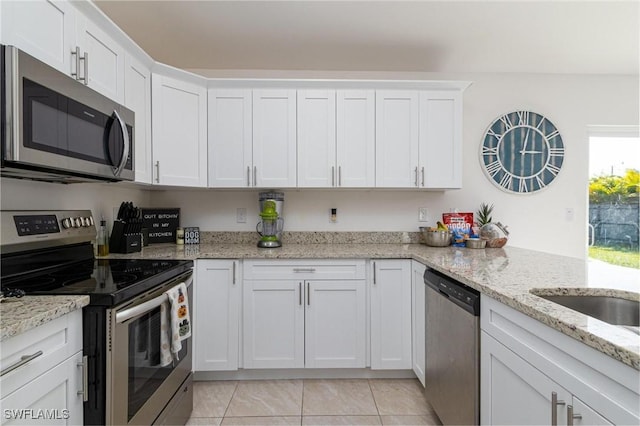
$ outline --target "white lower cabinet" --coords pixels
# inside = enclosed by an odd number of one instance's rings
[[[536,424],[579,425],[640,424],[640,372],[497,301],[483,295],[481,302],[481,424]]]
[[[370,289],[371,295],[371,369],[412,369],[412,343],[411,328],[412,316],[411,283],[411,261],[406,259],[397,259],[389,260],[385,259],[372,261],[372,277]]]
[[[422,264],[416,261],[411,261],[412,271],[412,354],[413,371],[424,387],[425,383],[425,318],[426,314],[425,309],[426,305],[425,294],[424,274],[426,267]]]
[[[82,352],[82,310],[77,310],[13,337],[2,342],[2,348],[0,364],[3,374],[0,380],[0,410],[2,414],[1,425],[37,424],[56,425],[75,425],[83,423],[84,363]]]
[[[194,313],[196,317],[194,327],[194,371],[214,371],[237,370],[239,363],[239,338],[240,328],[239,324],[241,307],[241,282],[239,260],[219,260],[201,259],[196,261],[196,278],[194,286]]]
[[[366,332],[364,261],[245,261],[243,271],[243,340],[244,368],[361,368],[365,366]]]

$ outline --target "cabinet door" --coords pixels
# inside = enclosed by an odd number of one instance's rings
[[[156,177],[154,183],[165,185],[173,185],[197,187],[207,187],[207,93],[205,87],[173,78],[153,73],[152,78],[152,103],[153,157]]]
[[[68,75],[75,70],[75,60],[72,61],[71,51],[76,48],[76,12],[71,2],[65,2],[42,0],[32,1],[0,1],[2,44],[13,45]]]
[[[125,51],[119,44],[104,31],[87,18],[78,16],[77,23],[77,36],[80,49],[80,56],[85,59],[80,61],[81,65],[79,72],[80,76],[88,80],[88,86],[108,97],[120,103],[124,102]]]
[[[533,425],[552,424],[552,410],[557,414],[557,425],[566,424],[566,405],[571,397],[569,392],[482,330],[481,335],[481,366],[482,376],[480,398],[481,396],[481,424],[501,425],[526,424]],[[558,400],[563,402],[554,407],[552,403],[552,395],[554,391],[557,395]]]
[[[602,416],[579,399],[574,396],[572,397],[573,417],[572,419],[574,425],[612,425],[614,424]],[[567,422],[569,425],[569,418],[567,418]]]
[[[409,260],[377,260],[372,263],[371,300],[371,369],[412,369],[411,329],[411,264]]]
[[[258,187],[281,188],[296,187],[296,91],[290,90],[265,89],[253,91],[253,145],[254,181]]]
[[[365,301],[365,280],[351,280],[339,281],[308,281],[304,283],[306,287],[305,336],[305,368],[365,368],[365,346],[366,324]]]
[[[297,95],[297,124],[298,176],[297,181],[299,187],[333,187],[337,185],[336,153],[336,90],[298,90]]]
[[[194,300],[196,320],[194,326],[194,370],[201,371],[238,370],[239,340],[240,286],[239,269],[235,260],[197,260],[197,265]]]
[[[344,187],[375,187],[375,92],[371,90],[338,90],[336,106],[337,112],[337,139],[336,143],[337,155],[337,186]]]
[[[255,185],[253,180],[252,137],[252,113],[251,90],[211,89],[208,93],[208,149],[209,163],[208,183],[209,187],[250,187]]]
[[[129,54],[125,59],[125,95],[124,102],[126,107],[134,111],[135,115],[134,140],[135,150],[134,154],[135,166],[135,182],[152,184],[152,177],[151,124],[151,74],[149,68]]]
[[[462,184],[462,97],[460,92],[441,91],[443,92],[429,91],[420,93],[420,187],[441,189],[454,188],[461,188]]]
[[[251,280],[245,280],[243,284],[243,338],[244,368],[304,368],[304,290],[302,281],[284,280],[271,281]]]
[[[412,356],[413,370],[424,387],[425,383],[425,321],[426,315],[425,308],[426,308],[424,276],[425,266],[417,261],[412,261]]]
[[[376,91],[376,187],[396,187],[401,188],[418,187],[419,103],[418,91]]]
[[[83,423],[83,397],[78,392],[83,390],[82,363],[82,352],[77,352],[76,354],[36,378],[1,400],[0,404],[3,415],[2,420],[2,425],[31,425],[36,424],[59,425],[77,425]]]

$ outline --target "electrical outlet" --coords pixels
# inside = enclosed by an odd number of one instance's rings
[[[418,219],[419,222],[427,222],[429,219],[429,215],[428,208],[419,208],[419,212]]]
[[[337,221],[337,208],[331,208],[329,212],[329,219],[331,223],[336,223]]]
[[[246,223],[247,219],[247,212],[246,208],[237,208],[236,213],[236,219],[237,223]]]

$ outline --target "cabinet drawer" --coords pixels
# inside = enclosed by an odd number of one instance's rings
[[[0,357],[0,369],[4,370],[20,362],[23,356],[32,356],[42,351],[41,355],[35,356],[32,360],[0,377],[0,399],[4,397],[41,374],[57,365],[74,354],[82,350],[82,310],[77,310],[13,337],[2,342],[2,349]]]
[[[262,280],[289,279],[298,279],[302,280],[313,279],[365,279],[365,260],[322,260],[312,259],[310,260],[250,260],[244,261],[243,272],[244,279],[258,279]]]

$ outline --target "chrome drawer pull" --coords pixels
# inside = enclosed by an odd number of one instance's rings
[[[557,394],[556,392],[552,392],[551,401],[551,424],[552,426],[556,426],[558,425],[557,416],[558,418],[557,407],[559,405],[565,405],[565,402],[562,400],[558,400]]]
[[[83,399],[83,403],[88,401],[88,356],[84,355],[81,363],[77,363],[77,366],[82,368],[82,381],[83,385],[82,390],[77,391],[77,395],[82,395]]]
[[[293,268],[293,272],[296,273],[313,273],[317,270],[314,268]]]
[[[42,355],[43,355],[43,351],[41,350],[31,355],[23,355],[18,362],[0,371],[0,377],[12,371],[13,371],[26,364],[38,357]]]

